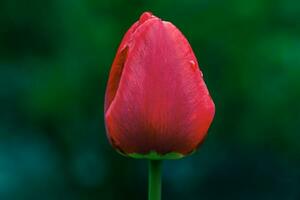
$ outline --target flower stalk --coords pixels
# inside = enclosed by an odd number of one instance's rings
[[[149,173],[148,196],[148,200],[161,200],[161,183],[162,165],[162,161],[160,160],[150,160],[149,163]]]

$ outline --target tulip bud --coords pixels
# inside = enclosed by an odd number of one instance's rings
[[[105,98],[105,120],[108,138],[113,147],[123,154],[136,158],[165,159],[180,158],[194,151],[204,139],[214,116],[215,108],[206,86],[196,58],[190,45],[182,33],[170,22],[163,21],[150,13],[145,11],[136,23],[132,25],[125,35],[119,47],[111,68]]]

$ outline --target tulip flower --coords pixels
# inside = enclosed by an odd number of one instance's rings
[[[150,171],[150,191],[151,189],[151,182],[159,180],[160,160],[167,159],[181,158],[196,150],[203,141],[214,116],[215,108],[205,83],[196,58],[189,43],[182,33],[171,23],[160,19],[148,12],[144,12],[136,23],[132,25],[125,35],[118,49],[111,68],[105,98],[105,121],[108,139],[114,148],[124,155],[136,158],[146,158],[151,160]],[[152,198],[150,193],[149,199],[159,199],[159,194],[154,194]],[[152,190],[158,187],[152,185]]]

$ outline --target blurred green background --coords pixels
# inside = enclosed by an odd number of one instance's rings
[[[231,0],[227,1],[215,0],[163,0],[159,1],[139,0],[68,0],[1,0],[0,5],[0,154],[0,200],[7,200],[92,200],[147,199],[147,161],[128,159],[117,154],[110,146],[106,138],[103,120],[103,102],[106,83],[110,67],[120,41],[124,33],[143,11],[151,11],[156,15],[175,24],[189,40],[200,63],[207,85],[216,104],[216,116],[206,141],[196,154],[184,159],[175,161],[166,161],[164,166],[163,199],[210,200],[216,199],[253,200],[296,200],[300,199],[300,130],[300,108],[299,104],[300,90],[300,0]]]

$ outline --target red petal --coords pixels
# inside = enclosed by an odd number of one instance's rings
[[[137,28],[143,25],[143,23],[152,18],[156,18],[157,17],[153,16],[151,12],[144,12],[141,16],[138,22],[134,23],[129,29],[124,36],[119,47],[115,58],[113,62],[107,86],[107,89],[105,97],[105,104],[104,108],[105,112],[106,112],[116,94],[121,77],[124,65],[125,62],[127,57],[127,52],[128,48],[130,45],[134,35]]]
[[[214,106],[204,82],[195,57],[193,52],[188,42],[178,29],[169,22],[163,22],[159,19],[155,17],[149,17],[147,15],[141,17],[141,25],[137,28],[131,36],[132,38],[128,46],[127,58],[125,64],[122,58],[123,54],[121,52],[117,60],[124,64],[123,72],[120,79],[120,73],[112,73],[118,65],[114,63],[111,76],[117,76],[110,79],[108,85],[108,104],[105,115],[106,122],[109,135],[115,146],[126,153],[146,153],[153,151],[163,154],[171,152],[176,152],[185,154],[195,149],[205,136],[214,115]]]

